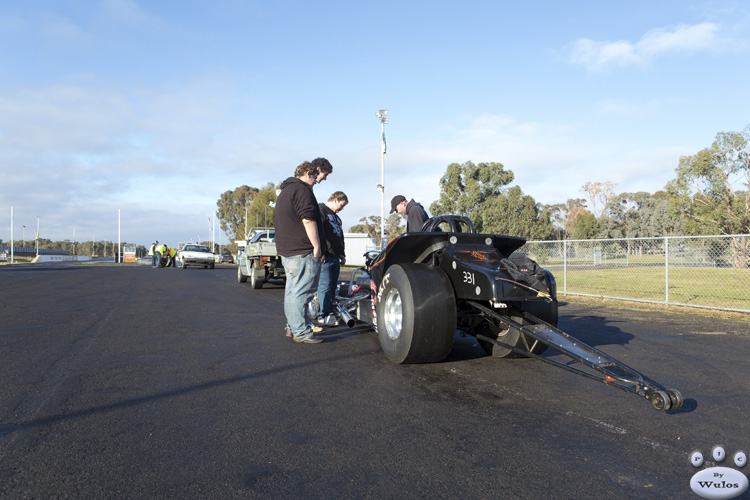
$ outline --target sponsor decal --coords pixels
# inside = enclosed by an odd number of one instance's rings
[[[455,253],[458,254],[468,254],[472,258],[479,261],[483,261],[488,262],[494,260],[496,260],[495,251],[493,248],[488,250],[480,250],[464,251],[460,250]]]

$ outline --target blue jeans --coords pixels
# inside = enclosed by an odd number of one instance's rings
[[[317,288],[320,307],[319,314],[320,318],[324,317],[333,312],[333,300],[335,293],[340,272],[340,259],[337,257],[332,257],[326,256],[325,261],[321,266],[319,283]]]
[[[307,317],[307,310],[306,305],[312,297],[318,284],[318,278],[320,270],[320,259],[313,257],[312,252],[303,255],[288,257],[282,257],[282,263],[284,267],[286,276],[286,283],[284,303],[284,310],[287,322],[287,327],[295,337],[299,338],[313,335],[310,326],[310,322]]]

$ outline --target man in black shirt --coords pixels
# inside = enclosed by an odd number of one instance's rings
[[[319,207],[312,189],[319,173],[312,163],[304,162],[296,168],[295,175],[282,182],[275,209],[275,240],[277,251],[281,256],[286,276],[286,285],[284,305],[287,335],[299,343],[320,343],[323,339],[314,336],[310,322],[306,315],[306,305],[313,295],[317,285],[323,251],[320,236],[322,232]]]

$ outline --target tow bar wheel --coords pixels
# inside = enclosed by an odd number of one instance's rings
[[[382,349],[389,360],[398,363],[418,363],[437,362],[445,359],[452,349],[456,327],[456,301],[448,275],[438,268],[422,264],[402,264],[389,267],[379,290],[379,299],[376,307],[378,336]]]
[[[649,398],[652,405],[657,411],[665,411],[671,409],[678,409],[682,407],[683,403],[683,398],[680,392],[675,389],[669,389],[665,391],[659,390],[653,392]]]

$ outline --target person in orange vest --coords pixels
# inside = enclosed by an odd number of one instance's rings
[[[167,250],[167,254],[168,260],[166,267],[176,267],[175,263],[176,259],[177,250],[171,247],[170,246]]]

